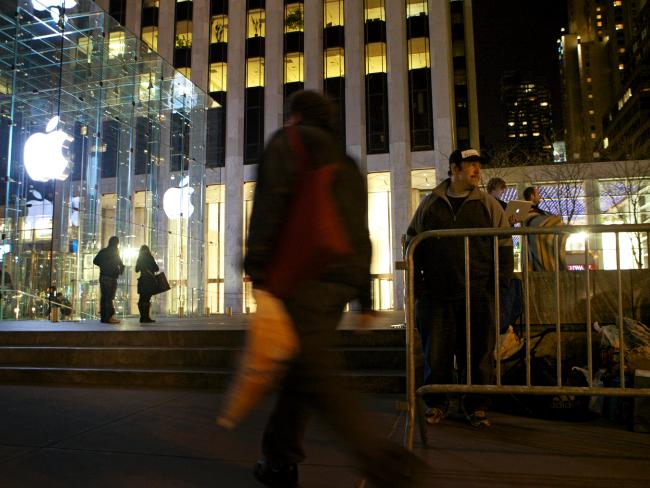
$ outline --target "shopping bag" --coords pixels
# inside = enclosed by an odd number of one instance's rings
[[[320,167],[311,167],[298,131],[295,127],[288,125],[285,129],[291,147],[302,170],[297,182],[295,194],[290,206],[287,218],[281,230],[267,274],[265,287],[278,297],[286,297],[298,288],[299,284],[310,279],[316,278],[332,259],[353,252],[334,198],[333,185],[339,165],[337,161]]]
[[[299,340],[292,322],[281,300],[266,291],[255,289],[253,293],[257,306],[257,310],[250,320],[247,333],[246,345],[239,368],[226,396],[225,404],[217,418],[217,425],[229,429],[235,427],[254,406],[282,380],[291,360],[296,357],[300,349]]]
[[[164,271],[154,275],[154,280],[155,284],[154,289],[152,294],[154,295],[162,293],[167,291],[171,289],[165,274]]]

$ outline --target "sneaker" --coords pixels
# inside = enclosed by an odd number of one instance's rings
[[[424,413],[425,419],[428,424],[437,424],[446,417],[446,411],[439,407],[428,407]]]
[[[113,316],[107,320],[107,323],[112,324],[117,324],[121,323],[121,321]]]
[[[471,414],[466,416],[473,427],[479,429],[489,428],[491,426],[491,422],[487,416],[486,412],[482,410],[476,410]]]
[[[298,475],[297,464],[293,463],[277,468],[273,468],[265,460],[261,460],[256,463],[254,470],[254,475],[256,479],[266,486],[273,488],[293,488],[298,487]]]

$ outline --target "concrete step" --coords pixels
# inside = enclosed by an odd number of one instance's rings
[[[158,368],[71,368],[0,366],[0,384],[14,383],[27,384],[65,384],[139,386],[224,389],[233,378],[234,370],[230,369]],[[356,370],[340,372],[341,378],[350,386],[369,393],[403,393],[405,389],[405,380],[403,371],[384,371]]]
[[[81,331],[0,331],[0,382],[25,383],[65,383],[80,384],[187,387],[192,388],[223,388],[233,373],[244,344],[245,333],[242,329],[228,330],[107,330]],[[338,331],[334,349],[341,354],[345,371],[343,375],[366,391],[382,393],[400,393],[404,391],[405,352],[403,330],[381,329],[360,334],[350,330]]]
[[[193,367],[218,368],[230,368],[235,364],[242,350],[240,347],[135,347],[131,346],[119,347],[42,346],[41,346],[0,346],[0,366],[67,367],[170,367],[189,368]],[[405,369],[405,352],[403,347],[380,347],[340,347],[334,348],[342,355],[345,368],[352,369]]]

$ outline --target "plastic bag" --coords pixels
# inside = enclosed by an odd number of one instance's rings
[[[225,405],[217,419],[217,425],[229,429],[233,429],[258,402],[280,382],[286,372],[289,363],[300,351],[299,340],[292,322],[281,300],[270,293],[262,290],[254,290],[253,294],[257,304],[257,310],[250,320],[246,345],[238,372],[227,394]]]

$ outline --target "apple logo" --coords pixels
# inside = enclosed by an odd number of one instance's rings
[[[41,193],[35,190],[29,190],[32,195],[32,199],[26,202],[27,210],[27,214],[24,221],[23,231],[30,231],[35,230],[38,234],[50,232],[52,226],[51,222],[53,214],[53,203],[42,197]]]
[[[194,208],[191,202],[191,197],[195,189],[188,186],[189,182],[189,177],[185,176],[181,181],[178,187],[170,188],[165,192],[163,199],[163,208],[169,219],[188,218],[192,215]]]
[[[60,9],[62,8],[66,10],[73,8],[77,5],[77,0],[31,0],[32,6],[35,10],[40,11],[49,11],[52,18],[55,22],[58,22],[60,18]]]
[[[59,116],[54,116],[47,124],[46,129],[46,133],[38,132],[31,135],[25,143],[23,155],[25,168],[31,179],[41,182],[46,182],[52,179],[63,180],[67,179],[68,175],[66,172],[69,163],[67,158],[63,155],[64,144],[74,139],[61,130],[54,130],[57,126],[59,122]]]

